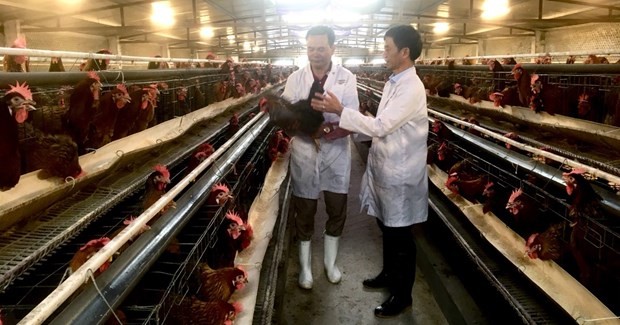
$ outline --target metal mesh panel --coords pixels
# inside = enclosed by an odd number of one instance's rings
[[[496,39],[488,40],[486,44],[486,53],[483,55],[501,55],[516,54],[531,53],[531,46],[533,38],[529,37],[515,37],[517,38]]]
[[[477,47],[479,47],[475,44],[471,44],[473,45],[460,45],[452,46],[451,55],[451,57],[463,57],[467,55],[471,56],[475,56],[477,53]]]
[[[546,48],[548,52],[561,51],[575,51],[604,50],[617,51],[620,47],[620,24],[604,23],[599,24],[591,24],[574,27],[557,29],[547,32],[546,37]]]

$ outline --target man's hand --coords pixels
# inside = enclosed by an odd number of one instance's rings
[[[312,108],[318,111],[323,112],[334,113],[340,115],[344,108],[335,94],[327,90],[326,94],[322,94],[316,93],[312,100],[311,99],[311,104]]]

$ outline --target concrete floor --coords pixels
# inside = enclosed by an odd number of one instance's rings
[[[326,218],[324,200],[320,198],[315,223],[315,231],[312,242],[312,267],[314,279],[313,290],[300,289],[297,284],[299,269],[297,241],[292,243],[290,250],[284,304],[280,321],[284,325],[325,324],[329,325],[334,324],[448,324],[437,304],[422,273],[418,270],[413,291],[413,307],[397,317],[389,319],[379,319],[374,316],[373,309],[389,297],[387,291],[366,291],[362,285],[362,281],[379,273],[382,267],[381,244],[381,233],[373,217],[360,212],[360,204],[358,196],[361,178],[366,167],[356,147],[352,145],[352,161],[351,181],[348,202],[348,216],[340,243],[340,249],[337,263],[343,273],[342,282],[336,285],[329,283],[323,269],[323,241],[322,234]]]

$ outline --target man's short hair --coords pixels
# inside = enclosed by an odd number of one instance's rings
[[[412,61],[414,61],[420,56],[423,46],[421,36],[417,30],[410,25],[399,25],[389,29],[386,33],[384,38],[391,37],[399,51],[404,48],[409,48],[409,56]]]
[[[327,37],[329,46],[333,46],[335,42],[335,33],[333,29],[327,26],[321,25],[317,25],[319,26],[314,26],[310,28],[307,32],[306,36],[306,40],[309,36],[324,35],[328,36]]]

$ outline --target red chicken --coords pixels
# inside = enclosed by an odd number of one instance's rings
[[[215,270],[211,268],[206,263],[202,263],[197,266],[197,274],[201,285],[197,295],[198,298],[204,301],[215,301],[219,300],[228,302],[235,291],[243,288],[248,282],[247,273],[240,267],[226,267]]]
[[[567,245],[562,239],[563,230],[565,223],[558,223],[550,226],[543,233],[534,233],[529,236],[526,242],[525,252],[528,257],[532,259],[549,260],[557,260],[567,251]]]
[[[529,74],[520,64],[516,64],[512,69],[512,73],[514,78],[517,82],[517,87],[519,98],[520,106],[529,107],[531,94],[531,89],[530,85],[531,79]]]
[[[218,239],[213,247],[207,250],[207,260],[210,267],[214,269],[217,269],[225,267],[232,267],[237,253],[248,247],[251,241],[253,234],[252,228],[249,224],[245,224],[238,214],[232,211],[228,211],[218,231]]]
[[[566,184],[566,190],[569,197],[569,203],[571,204],[569,208],[569,215],[574,221],[582,215],[584,215],[593,218],[600,216],[601,212],[600,202],[602,199],[600,195],[596,193],[589,182],[583,177],[584,171],[579,169],[575,169],[568,173],[563,173],[562,177]]]
[[[115,125],[119,111],[125,107],[127,103],[131,102],[131,99],[124,84],[118,84],[115,88],[101,97],[97,114],[93,117],[92,126],[89,131],[87,146],[94,148],[99,148],[105,145],[111,141],[113,134]]]
[[[76,85],[70,97],[70,106],[65,117],[65,124],[68,132],[77,145],[80,154],[86,153],[84,145],[92,121],[96,113],[96,104],[99,100],[99,96],[101,85],[99,76],[94,72],[88,72],[87,78]]]
[[[507,189],[491,181],[489,181],[485,186],[482,195],[484,197],[483,212],[486,213],[491,212],[507,224],[509,225],[513,222],[510,218],[505,207],[505,202],[509,200],[510,193]]]
[[[15,87],[11,85],[11,89],[5,93],[3,99],[0,103],[0,140],[0,161],[2,161],[2,168],[0,168],[0,191],[4,191],[13,187],[18,183],[21,173],[21,157],[19,148],[18,129],[18,123],[23,123],[28,117],[28,110],[34,110],[31,91],[25,83],[20,85],[18,81]]]
[[[157,98],[160,93],[158,89],[158,84],[152,84],[147,87],[143,88],[143,99],[140,106],[141,109],[139,110],[134,123],[128,134],[132,134],[140,132],[146,129],[155,116],[155,109],[157,106]]]
[[[213,187],[206,202],[207,205],[216,205],[223,206],[227,203],[229,199],[233,199],[233,197],[230,193],[230,189],[224,183],[220,183],[213,186]]]
[[[72,177],[76,179],[85,175],[79,163],[78,147],[70,137],[65,135],[48,135],[35,130],[34,134],[30,137],[22,142],[21,148],[24,172],[28,172],[41,169],[44,176],[60,177],[61,178]]]
[[[229,121],[229,126],[228,124],[227,132],[228,138],[232,138],[239,130],[240,128],[239,121],[239,117],[237,113],[235,112],[232,116]]]
[[[71,274],[81,267],[81,266],[111,240],[107,237],[102,237],[102,238],[90,240],[75,253],[69,264],[69,270]],[[98,268],[94,273],[95,277],[102,273],[108,268],[112,261],[110,259]]]
[[[236,303],[231,304],[224,301],[217,301],[205,302],[195,297],[183,297],[176,295],[172,295],[167,298],[167,305],[171,306],[167,318],[163,318],[166,324],[185,325],[231,325],[236,316],[242,309],[240,304]]]
[[[170,174],[166,166],[162,165],[156,165],[153,172],[148,176],[145,186],[145,192],[142,204],[143,211],[147,209],[162,197],[166,192],[166,188],[170,181]],[[157,220],[167,209],[175,207],[174,202],[170,202],[166,207],[164,207],[160,213],[149,221],[147,225],[153,225]]]
[[[269,143],[267,151],[269,159],[273,162],[278,158],[279,154],[284,154],[288,152],[289,148],[290,142],[289,138],[285,136],[282,130],[277,130],[272,136]]]
[[[316,93],[323,93],[324,91],[318,82],[314,82],[310,90],[308,99],[299,101],[295,103],[291,103],[280,97],[273,95],[266,96],[268,109],[270,117],[274,124],[283,129],[288,136],[302,135],[316,138],[320,136],[322,131],[321,127],[324,121],[323,113],[313,110],[309,103]]]
[[[530,234],[538,232],[539,233],[545,230],[550,224],[547,219],[538,208],[538,203],[533,199],[522,192],[524,191],[520,188],[513,191],[508,200],[506,208],[513,216],[515,224],[515,231],[524,238],[528,238]]]
[[[458,194],[472,202],[481,201],[482,194],[488,181],[488,175],[475,170],[468,160],[464,160],[454,165],[449,171],[449,175],[445,184],[453,193]]]
[[[531,88],[531,94],[529,107],[536,112],[545,111],[551,115],[558,114],[569,116],[569,104],[573,101],[570,99],[572,92],[565,92],[565,90],[555,85],[543,83],[538,74],[532,74],[530,78]]]
[[[133,129],[136,122],[142,111],[145,111],[143,115],[145,119],[147,118],[149,106],[152,106],[149,95],[149,89],[144,89],[138,86],[131,86],[129,92],[130,100],[130,104],[128,104],[121,110],[118,113],[114,129],[112,141],[123,138],[130,134]]]
[[[3,70],[6,72],[29,72],[29,63],[28,58],[24,55],[4,55],[3,64]],[[26,48],[26,40],[22,37],[18,37],[14,42],[10,48],[22,48],[20,49]]]
[[[214,153],[214,148],[208,143],[203,143],[198,147],[189,159],[188,164],[186,171],[188,173],[195,169],[197,166]]]
[[[110,60],[108,59],[88,59],[82,71],[100,71],[107,70]],[[113,54],[107,49],[102,49],[96,52],[98,54]]]

